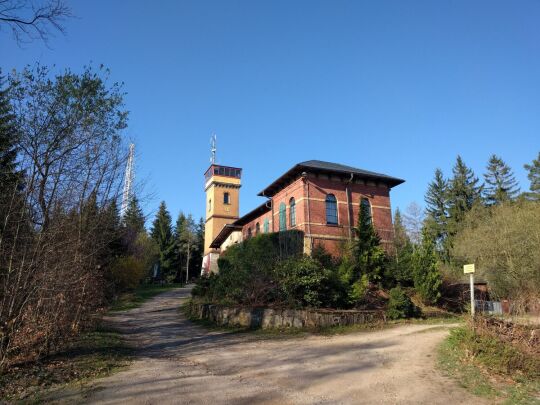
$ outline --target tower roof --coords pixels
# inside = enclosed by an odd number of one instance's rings
[[[296,178],[300,174],[305,171],[320,173],[344,175],[350,176],[351,174],[358,178],[381,182],[387,184],[391,188],[403,183],[405,180],[387,175],[341,164],[316,160],[309,160],[295,165],[263,190],[257,195],[262,196],[271,197],[280,189]]]

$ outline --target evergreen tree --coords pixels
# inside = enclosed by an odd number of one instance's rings
[[[145,223],[145,217],[138,201],[137,197],[133,196],[129,201],[128,206],[121,221],[122,231],[122,236],[125,252],[131,255],[137,255],[139,250],[137,241],[142,233],[146,234]]]
[[[349,299],[352,302],[359,301],[364,295],[368,284],[381,281],[386,260],[386,256],[384,251],[380,244],[380,239],[373,225],[369,205],[360,204],[358,224],[355,230],[356,237],[353,242],[352,251],[352,265],[349,269],[350,273],[344,277],[350,286]]]
[[[0,238],[4,231],[5,220],[14,206],[14,197],[18,197],[19,192],[21,188],[22,178],[21,173],[17,171],[17,150],[16,145],[19,138],[19,132],[15,117],[10,106],[8,90],[3,88],[3,81],[0,70],[0,225]]]
[[[387,287],[393,286],[396,283],[406,286],[412,285],[413,278],[412,275],[412,258],[414,250],[413,245],[404,226],[400,210],[397,208],[394,218],[394,255],[386,267],[385,274],[385,283]]]
[[[429,185],[424,200],[426,204],[426,214],[434,220],[428,222],[431,228],[430,234],[434,235],[436,243],[440,248],[443,245],[448,233],[448,197],[449,189],[448,181],[445,179],[441,170],[437,167],[433,180]]]
[[[525,164],[524,168],[529,172],[527,176],[530,182],[530,192],[525,193],[525,198],[535,201],[540,201],[540,151],[537,158],[533,160],[531,164]]]
[[[415,289],[426,304],[435,304],[441,296],[440,289],[442,282],[441,275],[438,268],[437,257],[435,250],[435,245],[432,238],[427,229],[424,229],[421,244],[415,250],[413,258],[413,271],[414,285]]]
[[[454,235],[459,229],[460,224],[463,220],[466,214],[473,206],[482,202],[482,198],[483,186],[479,184],[479,180],[471,169],[467,167],[459,155],[453,170],[453,177],[450,182],[448,197],[449,212],[448,231],[450,235]]]
[[[185,270],[186,256],[184,236],[185,235],[186,219],[185,215],[180,211],[174,229],[174,266],[176,273],[176,281],[179,282],[182,280],[182,275]]]
[[[134,234],[138,234],[145,231],[145,217],[138,200],[134,195],[129,201],[128,206],[124,214],[122,221],[123,226],[131,230]]]
[[[519,187],[511,169],[501,158],[493,154],[490,158],[487,168],[487,173],[484,175],[486,186],[484,190],[486,203],[489,205],[493,205],[510,201],[516,198],[519,193]]]
[[[151,236],[157,244],[159,255],[159,263],[162,274],[166,279],[171,280],[174,276],[173,259],[174,261],[174,240],[172,230],[172,222],[170,214],[167,209],[164,201],[162,201],[152,225]]]

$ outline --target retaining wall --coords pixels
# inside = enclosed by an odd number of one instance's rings
[[[192,302],[190,306],[191,315],[201,319],[205,319],[223,326],[235,326],[268,329],[273,328],[313,328],[382,322],[386,322],[385,311],[351,310],[303,310],[283,309],[226,307],[217,305],[196,303]]]

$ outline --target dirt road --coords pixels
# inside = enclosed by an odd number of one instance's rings
[[[261,339],[246,335],[221,332],[208,332],[186,320],[178,310],[181,300],[189,295],[189,289],[185,288],[168,292],[156,297],[137,309],[115,315],[110,319],[138,348],[137,358],[127,370],[97,381],[85,395],[84,402],[94,404],[374,404],[479,404],[483,401],[472,396],[449,379],[442,376],[435,368],[435,347],[449,332],[441,327],[426,325],[408,325],[386,330],[327,337],[318,336],[284,339]],[[72,397],[63,399],[80,402],[81,398]]]

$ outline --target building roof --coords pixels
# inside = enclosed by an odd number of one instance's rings
[[[223,227],[219,233],[211,243],[209,248],[213,248],[217,249],[220,248],[222,244],[232,232],[237,231],[241,231],[242,227],[243,226],[236,225],[232,224],[227,224]]]
[[[212,242],[210,246],[212,248],[219,248],[222,244],[232,232],[242,230],[242,226],[245,225],[261,215],[271,210],[271,208],[267,205],[267,201],[256,208],[230,224],[225,225],[219,233]]]
[[[340,174],[349,176],[352,174],[357,177],[385,183],[391,188],[403,183],[405,180],[387,175],[345,165],[317,160],[311,160],[298,163],[263,190],[257,195],[262,196],[271,197],[280,189],[294,179],[304,171],[316,172],[317,173]]]

